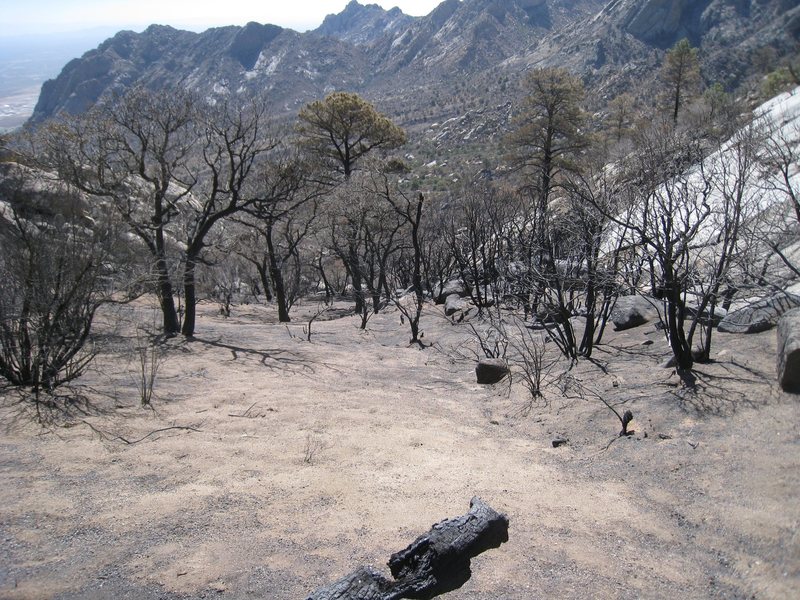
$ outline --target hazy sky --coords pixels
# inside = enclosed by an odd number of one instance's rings
[[[0,36],[13,36],[40,33],[62,32],[101,27],[140,30],[151,23],[165,24],[180,28],[200,31],[212,26],[231,25],[242,25],[250,21],[275,24],[301,31],[317,27],[327,14],[341,12],[349,0],[79,0],[0,0]],[[376,3],[387,9],[398,6],[407,14],[418,16],[429,14],[442,0],[359,0],[361,4]]]

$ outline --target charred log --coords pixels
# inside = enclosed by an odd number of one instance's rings
[[[427,533],[421,536],[405,549],[392,555],[388,564],[395,581],[389,580],[371,567],[361,567],[349,575],[330,585],[316,591],[306,600],[398,600],[402,598],[427,600],[459,588],[471,577],[470,563],[472,558],[489,549],[498,547],[508,540],[508,518],[503,514],[497,512],[476,496],[470,503],[470,510],[464,515],[435,524]]]

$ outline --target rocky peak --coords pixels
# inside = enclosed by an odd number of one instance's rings
[[[445,0],[427,16],[420,18],[403,31],[380,39],[374,46],[373,56],[389,71],[396,71],[415,64],[438,76],[440,72],[453,73],[485,68],[493,64],[499,64],[511,56],[523,52],[552,29],[596,13],[602,6],[604,0]]]
[[[327,15],[320,27],[314,31],[319,34],[332,37],[358,45],[367,45],[391,31],[400,31],[416,19],[404,13],[396,7],[388,11],[376,4],[361,5],[357,0],[352,0],[341,13]]]
[[[458,10],[461,4],[461,0],[443,0],[430,14],[427,18],[434,26],[439,27],[443,26],[446,21]]]
[[[603,12],[616,20],[622,30],[648,45],[663,49],[669,48],[682,38],[686,38],[696,47],[702,46],[710,32],[732,39],[741,33],[741,27],[751,30],[764,23],[773,22],[781,16],[787,28],[798,19],[798,8],[796,0],[616,0],[609,3]]]
[[[255,64],[263,49],[279,35],[283,30],[282,28],[274,25],[268,24],[263,25],[255,22],[249,22],[237,33],[231,44],[229,51],[232,56],[247,70],[252,69]]]
[[[553,24],[550,12],[550,7],[547,0],[465,0],[464,7],[474,14],[480,12],[497,20],[502,23],[509,17],[520,19],[532,26],[550,29]]]
[[[655,89],[660,85],[658,77],[665,50],[684,37],[699,49],[702,76],[706,84],[720,83],[726,90],[734,90],[750,77],[757,76],[758,53],[764,48],[773,49],[776,57],[789,56],[796,53],[796,40],[800,31],[800,5],[786,0],[611,0],[597,13],[589,18],[577,20],[563,28],[555,28],[526,54],[522,53],[507,63],[518,68],[536,66],[559,66],[582,75],[584,84],[595,92],[594,97],[605,101],[624,91]],[[557,3],[552,0],[551,7],[567,5],[567,0]]]

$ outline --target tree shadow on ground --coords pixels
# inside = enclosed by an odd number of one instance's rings
[[[249,348],[226,343],[218,339],[213,340],[193,337],[190,342],[227,350],[231,352],[233,362],[242,358],[254,358],[263,366],[271,370],[311,374],[316,373],[312,362],[296,353],[277,348],[261,349]]]
[[[629,393],[633,390],[639,391],[639,398],[651,396],[653,388],[667,388],[669,397],[677,398],[680,408],[703,415],[730,416],[742,408],[754,408],[767,405],[771,402],[774,379],[770,374],[733,360],[696,363],[692,370],[664,369],[665,377],[656,374],[662,371],[661,366],[654,369],[651,360],[661,361],[669,356],[662,349],[634,344],[604,344],[594,349],[615,359],[615,363],[606,370],[601,369],[605,374],[622,372],[623,369],[636,367],[637,374],[623,389]]]
[[[78,386],[63,386],[51,392],[40,392],[38,397],[29,389],[7,385],[0,389],[0,405],[9,409],[4,415],[3,430],[8,433],[33,423],[38,424],[45,432],[56,433],[58,429],[70,427],[87,417],[108,415],[113,412],[112,408],[93,400]]]
[[[766,393],[764,387],[770,388],[772,381],[767,374],[737,362],[712,362],[698,364],[690,371],[678,369],[671,372],[672,383],[664,383],[674,388],[669,393],[678,400],[682,407],[701,414],[720,416],[731,416],[742,408],[755,408],[768,405],[772,394]],[[678,377],[679,383],[674,385],[674,377]]]

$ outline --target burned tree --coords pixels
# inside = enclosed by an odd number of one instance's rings
[[[193,337],[196,323],[196,307],[195,270],[200,261],[210,233],[217,224],[256,204],[262,199],[258,188],[253,185],[252,179],[262,157],[277,146],[278,142],[268,131],[268,110],[264,103],[239,101],[204,108],[199,124],[203,131],[191,202],[185,203],[183,214],[185,249],[183,276],[185,303],[185,315],[181,331],[184,336]]]
[[[408,298],[394,298],[395,305],[404,317],[408,321],[412,336],[409,343],[417,344],[424,348],[421,338],[420,322],[424,300],[424,290],[422,276],[424,253],[423,241],[424,233],[422,226],[423,222],[425,199],[421,192],[413,193],[408,193],[391,184],[389,177],[386,173],[374,174],[372,184],[374,193],[385,201],[400,219],[400,224],[408,228],[407,239],[410,246],[410,255],[409,260],[411,264],[410,287],[413,296],[407,294]],[[405,287],[408,282],[404,280],[397,281]],[[411,304],[407,303],[410,298]]]
[[[147,248],[153,273],[154,290],[158,298],[163,317],[163,330],[166,335],[176,335],[180,327],[174,296],[172,273],[177,261],[170,259],[170,242],[176,234],[174,223],[192,192],[197,179],[188,166],[197,141],[194,128],[198,100],[186,92],[175,91],[168,94],[156,94],[136,87],[125,95],[98,106],[81,117],[66,118],[45,128],[42,133],[47,162],[57,170],[62,178],[91,196],[108,201],[128,229]]]
[[[258,200],[244,209],[243,215],[236,220],[247,228],[241,237],[237,253],[257,268],[268,301],[272,299],[271,287],[278,309],[279,322],[290,322],[289,311],[299,292],[302,265],[301,244],[311,231],[318,214],[318,198],[323,189],[307,176],[311,168],[297,156],[287,156],[283,151],[274,155],[260,167],[256,180]]]
[[[0,181],[0,243],[4,251],[0,254],[0,375],[13,385],[28,388],[33,392],[38,411],[40,391],[48,392],[80,376],[95,357],[89,336],[96,311],[104,303],[110,301],[112,268],[109,221],[89,219],[76,195],[61,184],[46,180],[33,169],[16,164],[5,163]]]
[[[756,172],[756,159],[760,133],[755,125],[743,129],[711,155],[704,158],[699,139],[666,123],[657,124],[637,137],[638,150],[627,166],[621,197],[626,199],[616,210],[595,205],[615,224],[614,235],[621,236],[629,246],[644,256],[653,296],[660,301],[666,334],[678,368],[689,371],[696,360],[708,361],[715,310],[719,300],[721,286],[728,280],[734,258],[741,250],[743,223],[757,213],[757,200],[751,193],[749,186]],[[705,332],[699,348],[695,349],[692,342],[699,326]]]

